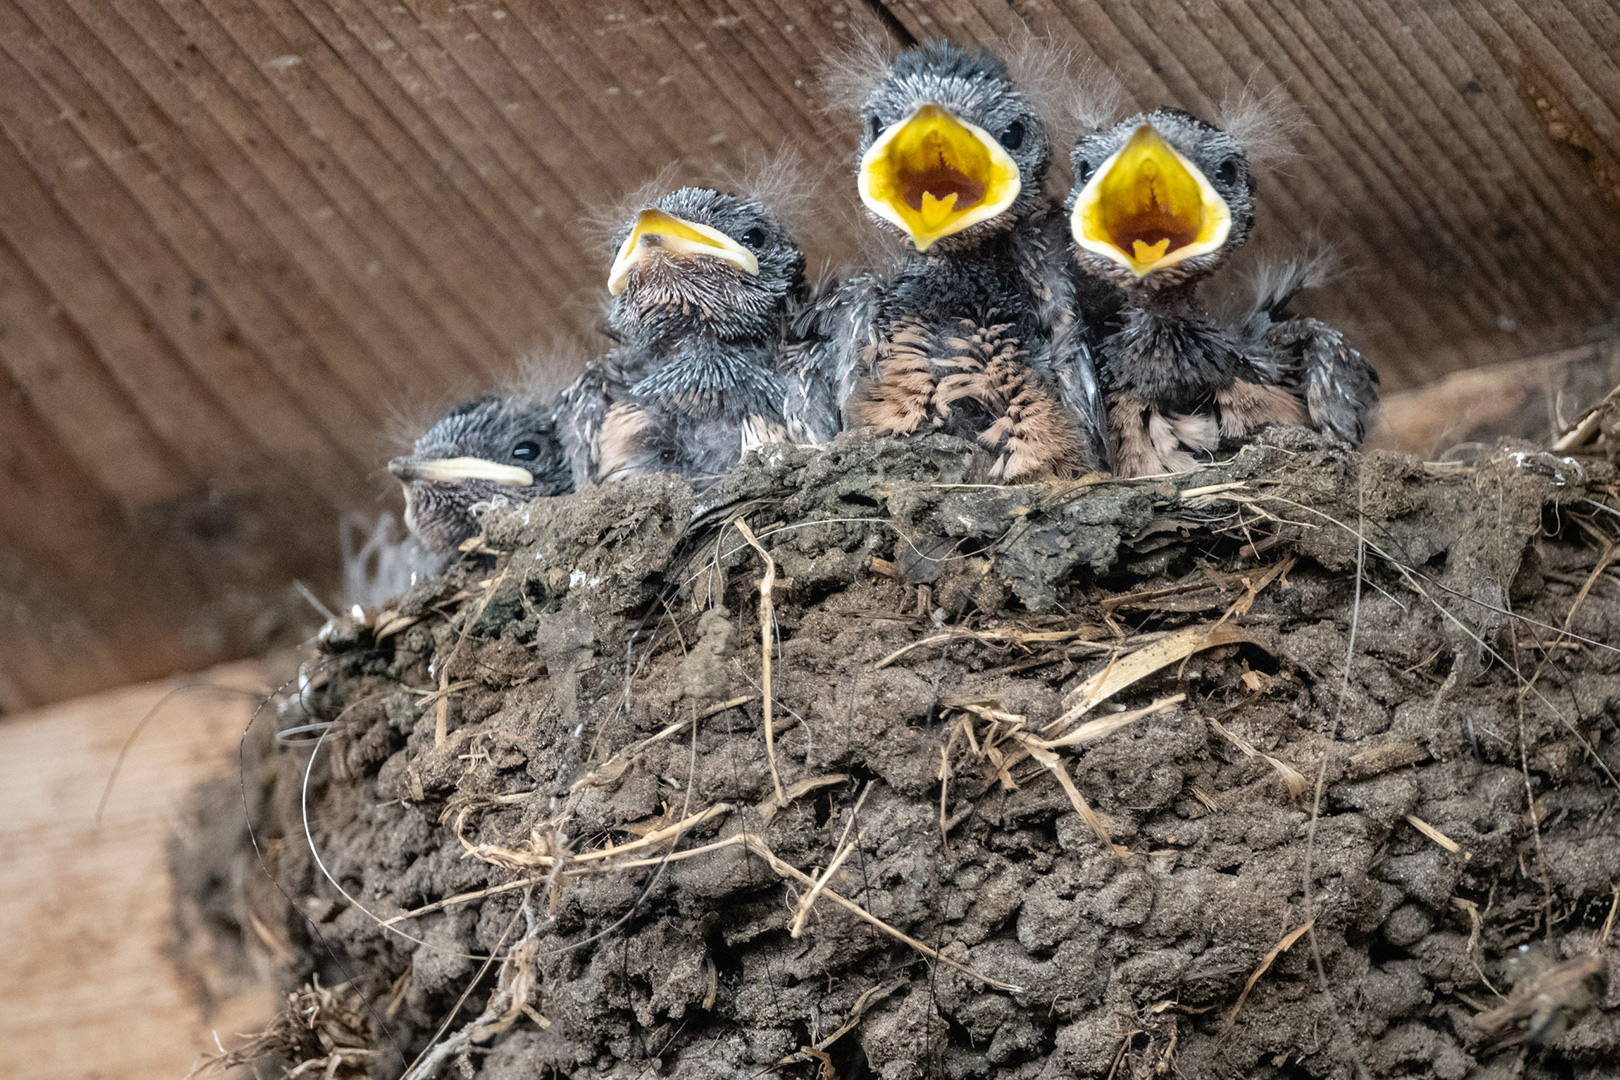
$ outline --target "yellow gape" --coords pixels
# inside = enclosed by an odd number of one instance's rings
[[[961,120],[936,104],[920,106],[909,118],[886,129],[863,156],[858,173],[859,192],[867,208],[906,231],[918,251],[924,251],[941,238],[997,216],[1011,206],[1022,188],[1018,167],[996,139],[977,126]]]
[[[1078,247],[1116,260],[1141,278],[1154,271],[1215,250],[1225,242],[1231,226],[1231,210],[1200,169],[1168,143],[1150,124],[1141,124],[1124,147],[1103,163],[1077,197],[1071,219],[1071,229]]]
[[[720,259],[751,275],[758,275],[758,263],[755,254],[717,229],[649,208],[640,212],[630,234],[621,246],[611,267],[608,283],[609,293],[616,296],[624,291],[630,269],[644,261],[655,250],[686,257],[705,255]]]

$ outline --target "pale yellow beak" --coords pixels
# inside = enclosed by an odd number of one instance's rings
[[[859,193],[866,207],[907,232],[918,251],[925,251],[938,240],[1003,213],[1014,203],[1022,187],[1018,166],[994,137],[984,130],[958,118],[940,106],[931,104],[919,107],[909,118],[886,129],[862,157],[858,173]]]
[[[611,294],[617,296],[625,290],[630,270],[644,261],[656,250],[684,257],[710,256],[731,264],[751,276],[758,274],[758,262],[754,253],[722,232],[709,226],[679,218],[659,210],[649,208],[641,211],[630,234],[621,246],[610,269],[608,287]]]
[[[450,483],[467,480],[482,480],[509,486],[529,486],[535,483],[532,473],[522,467],[502,464],[475,457],[460,457],[455,458],[419,461],[408,458],[398,458],[389,462],[388,470],[403,482],[420,481]]]
[[[1102,164],[1077,196],[1071,218],[1071,230],[1078,247],[1109,258],[1131,270],[1137,278],[1222,247],[1231,228],[1231,209],[1198,167],[1167,142],[1150,124],[1140,124],[1124,147]]]

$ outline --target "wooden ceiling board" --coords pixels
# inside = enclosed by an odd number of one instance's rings
[[[286,584],[297,575],[325,590],[334,578],[337,520],[394,506],[383,465],[393,418],[497,382],[532,348],[594,342],[607,249],[602,211],[671,164],[681,178],[744,170],[792,146],[821,186],[803,237],[815,264],[855,257],[865,228],[848,179],[858,132],[824,109],[815,74],[821,57],[857,30],[903,43],[941,35],[993,46],[1033,30],[1116,72],[1132,108],[1174,103],[1207,114],[1245,89],[1282,98],[1305,122],[1291,138],[1295,154],[1262,171],[1259,248],[1293,249],[1317,237],[1341,250],[1347,271],[1309,307],[1353,334],[1396,392],[1460,371],[1592,342],[1620,315],[1620,9],[1599,0],[603,0],[0,0],[0,484],[0,710],[250,651],[285,620]]]

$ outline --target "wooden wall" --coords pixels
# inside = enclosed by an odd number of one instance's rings
[[[1261,213],[1273,241],[1320,236],[1340,245],[1352,270],[1315,310],[1352,328],[1395,390],[1457,370],[1582,343],[1620,311],[1620,10],[1607,0],[884,0],[835,4],[781,0],[0,0],[0,709],[252,651],[286,621],[287,580],[332,581],[337,516],[391,505],[380,469],[389,419],[497,379],[525,349],[591,330],[607,255],[586,218],[670,161],[738,167],[785,143],[838,172],[855,145],[852,126],[820,109],[816,59],[851,30],[992,44],[1027,27],[1117,71],[1135,105],[1174,103],[1202,112],[1243,86],[1282,89],[1310,122],[1282,173],[1264,177]],[[839,184],[824,255],[851,250],[848,183]]]

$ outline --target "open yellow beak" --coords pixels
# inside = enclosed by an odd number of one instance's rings
[[[641,211],[630,234],[621,246],[610,269],[608,287],[611,294],[617,296],[625,290],[630,270],[659,250],[684,257],[710,256],[731,264],[749,275],[758,275],[758,263],[755,254],[717,229],[649,208]]]
[[[397,458],[389,462],[388,470],[403,482],[420,481],[448,483],[466,480],[483,480],[508,486],[529,486],[535,483],[532,473],[522,467],[502,464],[475,457],[454,458],[420,461],[409,458]]]
[[[1103,163],[1077,196],[1071,219],[1071,230],[1078,247],[1115,260],[1141,278],[1154,271],[1215,250],[1225,242],[1231,227],[1231,210],[1200,169],[1168,143],[1150,124],[1141,124],[1124,147]]]
[[[873,143],[861,160],[858,175],[859,195],[870,210],[908,232],[918,251],[926,251],[935,241],[1001,214],[1013,203],[1022,188],[1018,167],[998,141],[982,128],[957,118],[940,106],[931,104],[919,107],[909,118],[888,128]]]

